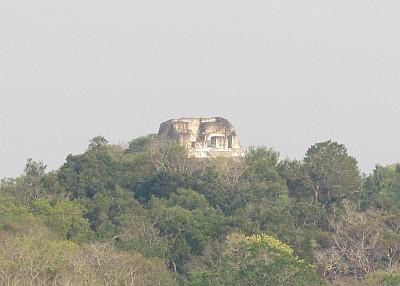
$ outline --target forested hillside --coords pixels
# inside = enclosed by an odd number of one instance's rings
[[[213,159],[188,159],[183,148],[154,134],[132,140],[127,148],[110,144],[101,136],[92,139],[86,152],[79,155],[68,155],[63,166],[59,170],[47,172],[45,164],[40,161],[28,160],[23,174],[16,178],[2,180],[0,187],[0,285],[243,285],[400,285],[400,165],[376,167],[372,174],[365,176],[360,173],[356,159],[350,156],[343,145],[330,141],[315,144],[307,149],[303,160],[280,160],[278,152],[263,146],[249,148],[244,159],[217,158]]]

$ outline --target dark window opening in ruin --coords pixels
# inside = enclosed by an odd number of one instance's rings
[[[228,148],[232,148],[232,136],[228,136]]]
[[[211,136],[211,146],[216,147],[217,145],[217,136],[213,136],[212,138]]]
[[[196,144],[196,142],[191,142],[191,147],[194,148],[195,148]]]

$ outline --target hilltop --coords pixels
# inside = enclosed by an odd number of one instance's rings
[[[2,180],[0,186],[0,285],[330,285],[400,285],[400,165],[384,167],[378,165],[373,173],[366,177],[361,174],[356,159],[350,155],[344,145],[332,141],[320,142],[310,146],[302,160],[281,160],[277,151],[265,146],[250,147],[240,157],[193,158],[186,147],[162,136],[152,134],[131,140],[127,148],[111,144],[102,136],[93,138],[84,154],[67,156],[64,164],[58,170],[47,172],[44,162],[29,159],[21,176]]]

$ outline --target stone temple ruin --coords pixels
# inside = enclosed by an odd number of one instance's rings
[[[159,130],[159,135],[164,136],[173,140],[186,147],[190,157],[201,158],[217,157],[221,156],[226,157],[244,157],[244,152],[240,145],[240,143],[235,129],[229,121],[220,117],[211,117],[209,118],[190,118],[172,119],[165,122],[161,123]]]

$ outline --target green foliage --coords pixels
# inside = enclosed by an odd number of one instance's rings
[[[39,199],[34,201],[31,209],[33,214],[41,219],[51,231],[58,234],[61,239],[67,239],[77,243],[81,243],[89,240],[94,236],[90,228],[89,221],[84,216],[86,210],[81,203],[77,201],[61,200],[55,202],[51,204],[47,199]]]
[[[0,267],[1,271],[0,280],[0,285],[150,285],[176,285],[172,276],[167,270],[160,259],[154,258],[146,258],[135,252],[127,254],[114,249],[106,244],[88,244],[80,247],[72,242],[64,240],[54,240],[42,235],[10,237],[3,238],[0,242],[4,244],[0,251]]]
[[[261,182],[281,180],[276,168],[278,163],[279,155],[277,152],[264,146],[254,147],[254,146],[249,148],[246,154],[246,161],[247,165],[246,176],[249,180]]]
[[[206,245],[223,234],[225,219],[222,213],[211,207],[204,197],[200,194],[188,189],[178,189],[176,194],[171,194],[168,199],[164,199],[152,198],[149,204],[152,218],[160,232],[164,236],[168,238],[171,262],[174,268],[179,271],[183,271],[185,262],[191,255],[200,256]]]
[[[331,284],[334,286],[396,286],[400,285],[400,276],[398,273],[394,273],[379,271],[366,275],[364,278],[358,279],[353,279],[343,278],[339,279],[333,283]]]
[[[400,165],[377,166],[372,175],[361,178],[355,159],[349,155],[343,145],[330,141],[317,143],[309,148],[303,160],[280,160],[278,152],[264,146],[249,147],[244,158],[226,158],[198,159],[188,158],[187,150],[173,141],[151,134],[131,141],[128,148],[110,144],[101,135],[91,139],[88,151],[78,155],[68,155],[61,169],[46,173],[46,164],[29,159],[21,176],[0,182],[0,285],[13,285],[326,285],[325,276],[335,285],[399,285],[400,254]]]
[[[328,207],[334,203],[340,202],[344,198],[350,198],[361,192],[361,179],[359,170],[357,165],[357,161],[347,153],[345,146],[331,141],[325,141],[327,142],[317,143],[309,148],[304,159],[304,164],[307,174],[311,181],[311,187],[314,193],[314,201],[323,205],[323,207]]]
[[[33,218],[29,211],[27,207],[24,206],[17,202],[15,198],[8,195],[2,194],[0,197],[0,229],[7,228],[16,228],[21,225],[25,224],[28,221]]]
[[[395,286],[400,285],[400,274],[383,272],[377,272],[367,275],[365,278],[362,282],[362,285],[369,286],[369,285],[374,286]]]
[[[135,195],[139,201],[145,202],[149,201],[152,196],[163,198],[176,191],[177,188],[186,186],[185,179],[182,175],[172,172],[167,172],[163,171],[155,174],[146,180],[138,183],[135,187]]]
[[[147,151],[151,142],[155,139],[157,135],[153,134],[148,134],[150,135],[140,137],[135,139],[130,142],[129,143],[128,150],[127,148],[126,152],[143,152]]]
[[[98,150],[103,149],[106,145],[107,147],[108,141],[102,136],[97,136],[90,140],[89,149],[92,150]]]
[[[247,203],[245,207],[240,209],[235,213],[234,218],[235,224],[243,231],[249,234],[251,233],[264,232],[277,235],[281,239],[285,241],[290,241],[294,232],[294,222],[293,218],[290,214],[290,210],[292,207],[292,201],[287,197],[283,196],[273,200],[263,199],[261,200]]]
[[[384,167],[377,165],[374,170],[372,174],[366,178],[365,183],[365,187],[366,191],[363,195],[362,200],[363,206],[372,207],[386,211],[392,211],[398,209],[400,205],[400,171],[398,167],[400,165],[395,165]]]
[[[193,272],[190,279],[193,285],[321,285],[325,284],[323,279],[319,278],[313,266],[293,255],[293,249],[287,245],[269,235],[261,234],[257,235],[245,236],[238,234],[232,234],[228,236],[227,241],[219,262],[209,269],[202,272]]]

